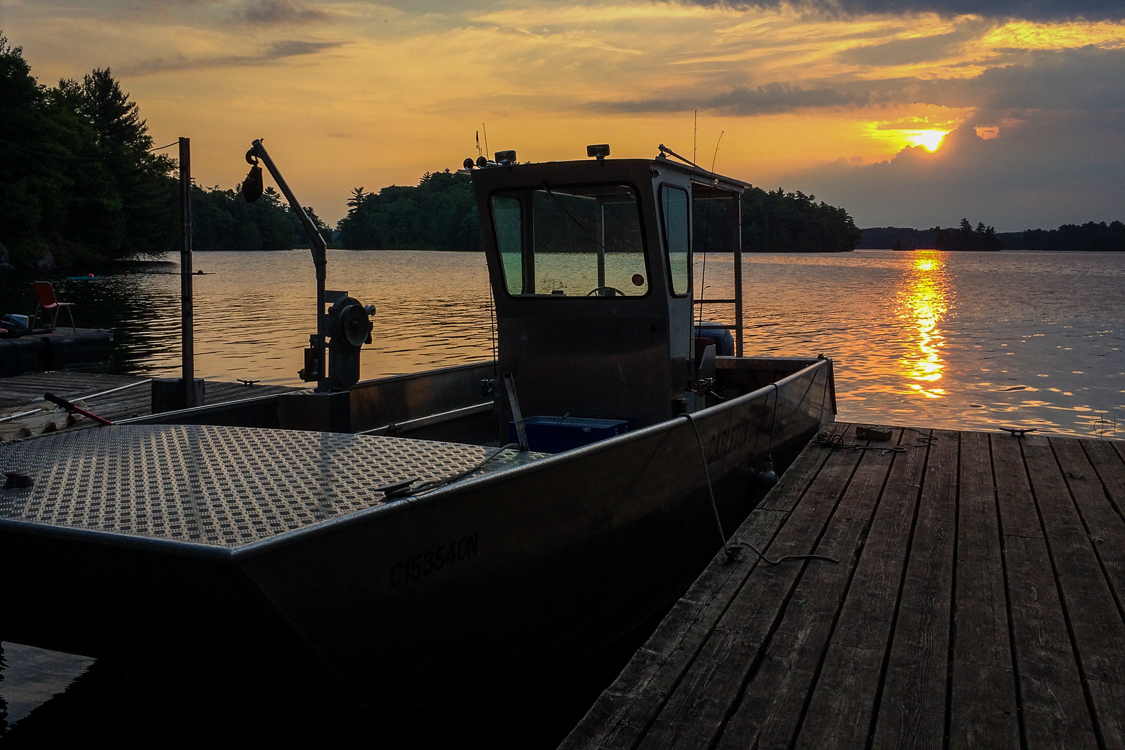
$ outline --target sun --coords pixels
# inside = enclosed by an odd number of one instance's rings
[[[938,148],[949,131],[943,130],[918,130],[905,133],[907,139],[912,145],[921,146],[932,152]]]

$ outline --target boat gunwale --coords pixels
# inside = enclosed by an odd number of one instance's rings
[[[268,553],[275,547],[333,531],[342,525],[347,526],[364,522],[370,515],[378,513],[385,514],[405,512],[418,504],[439,502],[511,477],[583,459],[590,454],[619,447],[688,425],[687,417],[708,419],[724,412],[770,395],[772,391],[801,378],[818,368],[831,366],[831,358],[802,360],[809,363],[797,371],[781,379],[733,399],[707,407],[691,414],[678,415],[668,420],[615,436],[575,449],[555,454],[517,466],[463,479],[422,495],[409,497],[402,500],[359,510],[298,529],[291,530],[230,549],[234,560],[246,561]],[[766,360],[770,358],[734,358]],[[797,357],[790,360],[803,361]]]
[[[233,401],[226,401],[153,414],[145,415],[118,420],[115,424],[124,425],[162,424],[163,419],[230,409],[253,403],[276,400],[283,395],[307,395],[319,393],[312,386],[305,388],[298,388],[294,392],[286,394],[275,393],[249,397]],[[495,369],[498,364],[496,360],[491,359],[436,368],[419,372],[388,375],[361,381],[350,387],[347,391],[361,390],[376,384],[387,384],[454,372],[460,370],[491,367]],[[337,391],[328,391],[320,393],[337,393]]]
[[[180,557],[230,563],[245,562],[270,553],[276,549],[365,522],[373,515],[406,512],[417,504],[442,502],[461,494],[525,473],[584,459],[591,454],[619,447],[688,425],[688,418],[708,420],[724,412],[765,397],[791,382],[804,377],[817,368],[831,365],[831,358],[816,359],[788,357],[789,362],[807,362],[800,370],[750,392],[692,413],[679,415],[670,419],[575,449],[551,455],[525,464],[462,479],[427,493],[358,510],[241,545],[212,544],[13,519],[0,518],[0,534],[11,533],[77,541],[90,544],[173,554]],[[723,359],[768,362],[783,358],[755,357],[734,357]],[[458,365],[457,367],[471,367],[480,365]]]

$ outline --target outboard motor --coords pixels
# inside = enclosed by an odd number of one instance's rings
[[[345,294],[332,305],[327,314],[326,326],[328,338],[329,362],[327,385],[329,389],[346,388],[358,382],[360,375],[360,352],[363,344],[370,344],[373,325],[369,318],[375,313],[375,305],[362,305],[359,301]]]

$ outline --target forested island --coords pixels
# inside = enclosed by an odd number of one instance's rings
[[[169,176],[175,162],[156,153],[139,112],[107,70],[95,70],[80,81],[63,79],[54,89],[38,85],[19,49],[0,34],[0,193],[0,244],[6,246],[10,264],[25,266],[88,262],[136,253],[157,254],[169,250],[177,232],[176,184]]]
[[[472,195],[469,175],[445,171],[425,174],[417,187],[389,186],[375,193],[364,192],[362,187],[354,189],[347,214],[338,225],[340,246],[349,249],[400,249],[481,250],[481,239],[477,210]],[[751,187],[741,198],[742,250],[749,252],[828,252],[853,250],[861,232],[844,209],[830,206],[800,192],[768,191]],[[730,223],[725,201],[703,201],[696,204],[694,220],[696,250],[729,251],[729,243],[718,239],[719,228]],[[710,225],[717,229],[709,234],[705,228]]]
[[[1067,224],[1053,230],[1030,229],[1019,232],[998,232],[980,222],[974,229],[968,219],[963,219],[958,229],[943,229],[939,227],[924,230],[896,227],[877,227],[862,230],[862,238],[857,247],[868,249],[1007,250],[1081,251],[1086,252],[1111,251],[1125,251],[1125,225],[1121,221],[1105,222],[1089,222],[1081,225]]]
[[[348,213],[338,224],[338,244],[345,249],[399,249],[480,250],[481,244],[478,215],[468,175],[451,173],[448,169],[442,172],[425,173],[417,186],[387,186],[376,192],[364,192],[363,187],[355,188],[348,203]]]
[[[815,196],[805,195],[801,191],[786,193],[780,188],[768,192],[753,186],[742,195],[742,250],[749,252],[836,252],[853,250],[861,237],[861,232],[845,209],[815,202]]]
[[[155,147],[137,107],[108,70],[96,69],[79,80],[63,80],[54,88],[39,85],[19,49],[0,36],[0,263],[18,267],[86,266],[129,256],[159,256],[177,247],[180,225],[176,162]],[[193,186],[193,246],[197,249],[264,250],[286,249],[307,241],[297,219],[272,187],[256,204],[249,204],[235,191]],[[320,230],[330,235],[332,231],[307,209]]]

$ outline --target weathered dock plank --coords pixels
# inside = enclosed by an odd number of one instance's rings
[[[1125,698],[1125,625],[1088,531],[1079,514],[1068,484],[1083,481],[1076,465],[1065,472],[1057,461],[1052,445],[1065,449],[1067,440],[1039,437],[1023,441],[1032,487],[1047,536],[1047,542],[1068,628],[1086,684],[1092,709],[1098,719],[1093,728],[1107,735],[1099,738],[1099,743],[1125,748],[1125,733],[1123,729]]]
[[[839,550],[859,557],[854,578],[840,608],[839,620],[824,660],[796,746],[800,748],[853,748],[864,744],[870,731],[885,656],[896,613],[928,448],[919,448],[896,455],[894,465],[878,500],[877,510],[863,545],[855,550]]]
[[[871,488],[883,486],[894,459],[891,453],[865,452],[861,464],[839,503],[833,520],[815,551],[837,559],[839,563],[816,561],[784,563],[800,575],[799,584],[785,605],[783,615],[758,667],[751,676],[742,697],[722,736],[720,747],[757,745],[763,747],[788,746],[792,732],[804,709],[808,687],[816,678],[818,665],[832,631],[837,608],[830,603],[842,596],[854,573],[855,549],[861,545],[874,505],[870,502]]]
[[[953,574],[956,527],[959,436],[956,432],[933,432],[915,525],[884,681],[872,748],[942,748],[944,744]]]
[[[1054,446],[1062,464],[1069,467],[1068,482],[1105,571],[1106,576],[1120,611],[1125,601],[1125,518],[1122,513],[1125,503],[1125,464],[1112,446],[1100,441],[1067,441]]]
[[[712,742],[738,698],[742,686],[768,644],[801,573],[804,564],[798,561],[776,566],[756,566],[755,571],[718,624],[697,659],[689,667],[683,680],[656,719],[640,747],[645,748],[706,746]],[[829,500],[820,511],[792,517],[765,553],[774,559],[787,555],[824,554],[834,556],[842,549],[850,551],[864,528],[867,516],[862,506],[870,488],[883,485],[891,458],[870,454],[862,457],[849,482],[846,478],[847,461],[827,494]],[[832,513],[838,502],[845,510]],[[845,557],[844,567],[849,567],[851,560]],[[843,497],[838,500],[840,489],[844,489]]]
[[[1068,633],[1046,543],[1044,538],[1021,449],[1021,439],[996,437],[992,442],[1002,528],[1002,539],[1016,661],[1022,730],[1028,744],[1037,747],[1094,747],[1096,742],[1075,656]]]
[[[761,560],[747,549],[738,563],[728,563],[721,552],[682,599],[674,606],[645,646],[641,648],[622,673],[592,707],[587,721],[566,740],[562,747],[589,747],[618,748],[633,747],[680,681],[684,672],[728,608],[737,591]],[[777,492],[773,492],[753,511],[756,523],[744,526],[731,540],[745,542],[760,550],[769,548],[782,524],[822,470],[845,479],[854,470],[858,455],[852,461],[838,460],[828,467],[829,452],[804,451],[781,478]],[[843,441],[854,437],[854,428],[846,432],[843,424],[838,434]],[[807,507],[821,509],[824,503],[813,497]]]
[[[982,433],[961,433],[954,597],[953,642],[950,676],[949,725],[950,748],[994,748],[1001,750],[1020,747],[1020,735],[998,512],[989,436]]]
[[[737,533],[740,538],[766,540],[770,556],[817,553],[836,556],[839,564],[799,559],[772,566],[753,560],[730,564],[718,558],[563,744],[563,748],[782,747],[954,748],[1125,747],[1125,611],[1121,595],[1125,550],[1125,450],[1116,442],[944,431],[925,435],[896,429],[894,435],[903,452],[835,451],[813,444]]]

